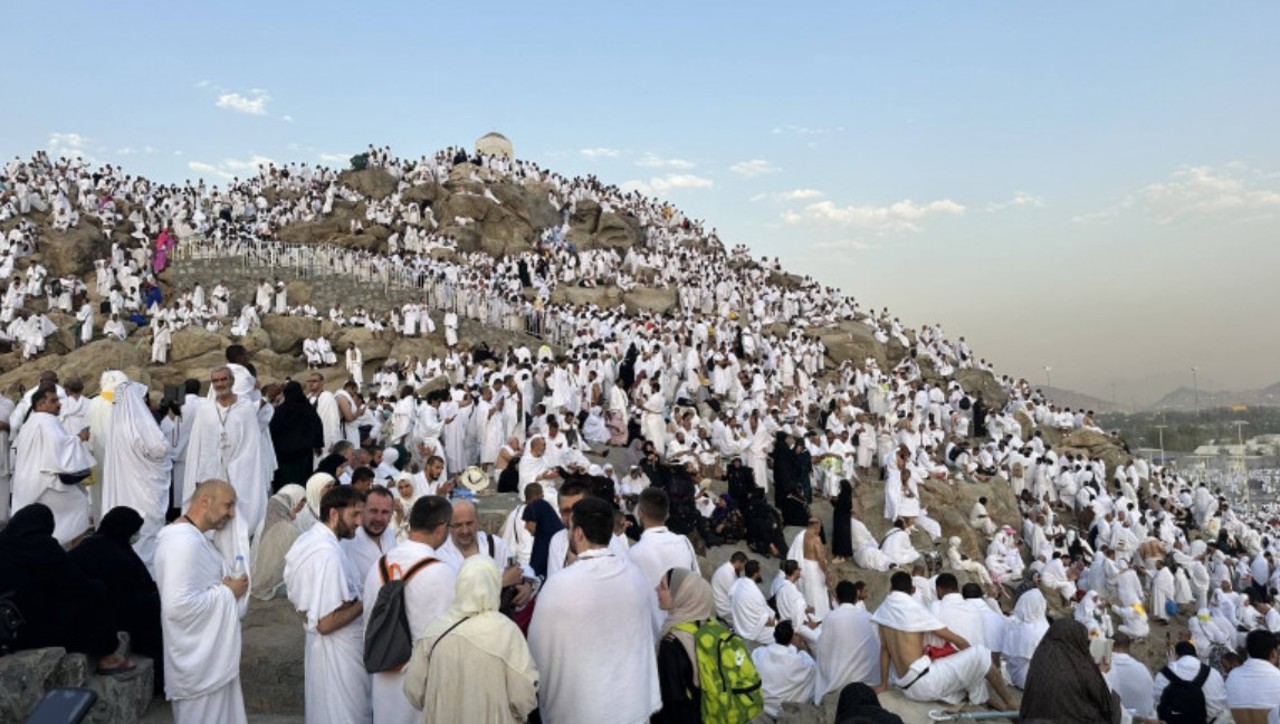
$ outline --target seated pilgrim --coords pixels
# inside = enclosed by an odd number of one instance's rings
[[[773,717],[779,717],[784,702],[805,702],[812,701],[816,677],[816,664],[808,653],[799,650],[792,644],[796,634],[790,621],[782,621],[773,630],[774,643],[756,648],[752,653],[752,661],[761,678],[765,713]]]
[[[109,608],[101,604],[107,599],[106,587],[84,575],[72,562],[53,534],[55,525],[52,510],[40,503],[33,503],[16,512],[0,535],[0,591],[14,591],[13,599],[25,621],[16,634],[15,651],[61,646],[69,652],[87,654],[100,673],[117,673],[133,669],[133,663],[116,652],[119,645],[116,623]]]
[[[117,506],[105,514],[95,532],[68,553],[69,559],[84,575],[101,583],[106,588],[107,596],[97,607],[112,613],[120,629],[130,635],[130,647],[133,651],[159,661],[163,653],[160,601],[157,584],[132,545],[132,539],[142,528],[144,521],[139,513],[127,506]],[[161,691],[163,667],[156,667],[156,689]]]

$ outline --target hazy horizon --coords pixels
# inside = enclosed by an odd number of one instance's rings
[[[10,56],[34,61],[0,65],[11,113],[0,119],[0,154],[27,157],[37,149],[82,156],[163,181],[244,177],[263,161],[338,164],[373,142],[410,158],[498,130],[512,139],[517,155],[568,175],[586,174],[663,197],[739,244],[856,296],[866,309],[886,306],[909,326],[938,322],[1006,373],[1044,385],[1048,365],[1053,386],[1112,400],[1141,407],[1195,378],[1201,390],[1261,388],[1280,381],[1276,236],[1280,207],[1280,97],[1280,44],[1273,42],[1280,6],[1256,1],[1215,7],[1195,3],[1035,5],[845,4],[784,14],[775,5],[654,3],[643,11],[592,3],[401,9],[391,13],[328,3],[157,6],[134,12],[115,7],[24,4],[8,10],[14,28],[51,28],[59,50],[51,54],[45,33],[22,33],[10,39]]]

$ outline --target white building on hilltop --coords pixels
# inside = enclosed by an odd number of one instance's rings
[[[479,138],[475,143],[475,152],[488,156],[501,156],[509,159],[514,158],[513,146],[510,140],[502,134],[495,132],[491,132]]]

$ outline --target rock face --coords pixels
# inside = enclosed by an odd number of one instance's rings
[[[675,288],[652,288],[638,287],[622,294],[622,299],[629,313],[634,314],[642,312],[652,313],[663,315],[673,311],[677,303],[677,294]]]
[[[149,659],[134,656],[136,667],[133,671],[108,677],[94,674],[84,654],[69,654],[62,648],[47,648],[18,652],[0,658],[0,722],[22,722],[40,702],[48,690],[58,687],[91,688],[99,697],[84,721],[90,724],[132,724],[142,719],[151,703],[154,678],[154,663]]]
[[[69,274],[83,275],[93,270],[93,260],[105,258],[110,255],[111,243],[93,223],[85,221],[75,228],[64,231],[50,231],[42,238],[40,255],[42,263],[48,268],[51,277],[60,277]]]
[[[20,384],[25,390],[34,387],[42,370],[49,369],[58,371],[60,379],[64,381],[72,377],[78,377],[85,383],[85,395],[97,394],[101,372],[110,369],[122,369],[131,379],[149,384],[151,380],[150,370],[144,366],[149,357],[149,347],[145,353],[133,340],[122,342],[111,340],[99,339],[83,347],[76,349],[65,355],[46,354],[27,364],[23,364],[0,376],[0,390],[8,391],[14,384]]]
[[[302,714],[304,710],[304,661],[305,635],[302,623],[287,598],[278,597],[266,602],[251,598],[248,612],[243,621],[241,667],[241,685],[247,711],[262,714]]]
[[[1008,403],[1008,394],[1000,385],[992,373],[986,371],[969,368],[957,370],[954,375],[954,379],[961,384],[964,390],[970,394],[980,394],[989,410],[1000,410]]]
[[[1078,429],[1064,436],[1056,446],[1060,452],[1075,453],[1085,452],[1091,459],[1102,459],[1106,466],[1108,480],[1113,479],[1116,468],[1125,465],[1132,455],[1123,448],[1121,439],[1088,429]]]
[[[395,177],[383,169],[379,168],[369,168],[359,171],[350,170],[339,173],[338,182],[343,185],[351,187],[365,196],[380,200],[384,199],[395,191],[399,183]]]
[[[826,346],[828,358],[837,365],[845,361],[852,361],[860,366],[868,358],[875,359],[880,370],[889,370],[891,366],[888,351],[884,345],[875,339],[872,328],[862,323],[851,321],[844,321],[832,327],[807,328],[806,333],[819,339]]]

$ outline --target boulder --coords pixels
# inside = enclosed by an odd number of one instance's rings
[[[858,367],[863,367],[867,358],[875,359],[878,367],[882,370],[889,370],[891,366],[888,353],[884,345],[875,339],[872,328],[862,323],[851,321],[844,321],[834,326],[820,327],[811,327],[805,330],[806,334],[817,338],[825,345],[827,357],[837,365],[846,361],[851,361]]]
[[[432,207],[436,201],[448,193],[444,186],[430,181],[415,185],[407,189],[401,194],[401,198],[404,203],[418,203],[420,207]]]
[[[338,183],[350,187],[364,196],[379,200],[383,199],[395,192],[400,182],[387,171],[381,168],[367,168],[359,171],[350,170],[340,173],[338,177]]]
[[[24,721],[29,713],[42,699],[46,689],[46,682],[57,670],[66,653],[62,648],[45,648],[17,652],[0,658],[0,721],[13,722]]]
[[[176,366],[202,356],[212,351],[225,349],[230,343],[226,338],[217,333],[211,332],[199,326],[192,325],[173,332],[169,354],[170,364]]]
[[[365,364],[386,359],[391,350],[394,333],[386,332],[380,334],[363,327],[342,327],[330,339],[332,348],[340,361],[350,344],[355,344],[361,351]]]
[[[311,318],[302,317],[267,315],[262,321],[263,328],[269,337],[271,350],[279,354],[301,355],[304,339],[317,337],[320,329],[320,322]]]
[[[286,283],[286,288],[287,298],[291,304],[300,305],[310,303],[312,296],[311,284],[301,279],[296,279]]]
[[[615,287],[580,287],[565,285],[561,285],[553,289],[550,298],[550,302],[557,305],[568,304],[584,306],[592,304],[601,308],[613,308],[623,303],[623,293]]]
[[[155,664],[150,658],[133,657],[136,668],[128,672],[111,676],[91,675],[87,686],[98,694],[98,699],[85,720],[86,724],[132,724],[142,719],[151,703],[154,688]]]
[[[630,314],[646,313],[667,314],[675,309],[677,301],[677,296],[675,287],[661,288],[654,288],[638,287],[622,294],[622,299]]]
[[[241,685],[247,711],[259,714],[304,714],[304,670],[305,632],[296,612],[286,598],[278,597],[267,602],[252,598],[243,622],[241,665]]]
[[[60,277],[70,274],[83,275],[93,271],[93,260],[105,258],[110,255],[111,243],[102,233],[100,229],[91,223],[81,223],[78,227],[62,231],[50,230],[42,237],[40,245],[40,257],[43,264],[48,268],[51,277]]]
[[[596,248],[617,250],[620,255],[625,253],[627,249],[640,245],[644,238],[644,231],[639,222],[633,216],[613,213],[605,213],[600,216],[596,231],[591,240],[586,246],[580,248],[589,249]]]
[[[133,380],[149,384],[151,380],[148,368],[144,366],[149,359],[149,349],[145,352],[132,342],[98,339],[65,355],[45,355],[28,364],[23,364],[0,376],[0,390],[7,390],[17,382],[27,389],[34,386],[41,371],[47,369],[57,370],[62,381],[76,376],[84,382],[86,395],[97,394],[101,373],[107,369],[121,369]]]
[[[492,185],[492,192],[509,211],[521,219],[535,232],[558,225],[562,223],[560,211],[550,203],[548,195],[549,186],[542,184],[523,185],[506,182]]]
[[[1117,467],[1127,464],[1132,455],[1124,449],[1120,439],[1090,429],[1079,429],[1066,434],[1056,446],[1060,453],[1087,453],[1091,459],[1100,459],[1105,463],[1107,471],[1107,480],[1112,480]]]
[[[970,368],[957,370],[954,375],[954,379],[961,384],[962,388],[971,395],[980,395],[989,410],[997,411],[1004,408],[1008,401],[1008,394],[999,383],[993,374],[987,371]]]

